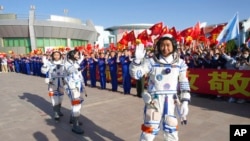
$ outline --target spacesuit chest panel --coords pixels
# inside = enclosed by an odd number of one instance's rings
[[[51,78],[60,78],[64,77],[64,66],[59,64],[58,65],[54,64],[52,64],[50,70]]]
[[[148,90],[149,92],[164,93],[176,93],[177,89],[178,78],[180,70],[180,68],[177,63],[175,64],[162,64],[156,63],[152,65],[152,69],[148,84]]]

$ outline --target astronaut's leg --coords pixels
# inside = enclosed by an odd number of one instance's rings
[[[73,123],[72,131],[75,133],[79,134],[83,134],[84,132],[82,128],[81,129],[79,121],[81,106],[82,101],[83,103],[83,98],[80,97],[80,95],[81,95],[79,90],[75,88],[76,89],[72,89],[71,92],[71,99],[72,111],[72,115],[71,119]]]
[[[141,128],[142,132],[140,137],[140,141],[153,141],[155,137],[158,133],[160,129],[159,124],[160,126],[161,118],[161,112],[158,111],[155,107],[150,104],[146,104],[144,111],[144,123]]]
[[[58,97],[60,97],[60,93],[59,92],[54,90],[51,88],[49,90],[49,96],[50,96],[53,108],[54,115],[54,119],[57,121],[59,121],[60,117],[59,114],[60,108],[59,104],[60,104]]]
[[[63,113],[61,112],[61,108],[64,95],[64,91],[65,91],[63,87],[59,87],[59,91],[60,95],[58,97],[59,104],[57,105],[59,105],[59,109],[58,112],[59,116],[63,116]]]
[[[165,97],[164,112],[163,126],[164,134],[164,141],[177,141],[179,140],[178,135],[178,131],[177,129],[178,125],[178,121],[175,115],[174,114],[175,105],[173,95],[169,95]]]
[[[59,103],[58,106],[59,106],[58,110],[59,108],[58,112],[59,116],[64,116],[64,115],[61,111],[62,103]],[[61,97],[58,98],[62,99],[62,95]]]

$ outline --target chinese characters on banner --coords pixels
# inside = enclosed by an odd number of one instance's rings
[[[195,93],[206,94],[211,94],[229,96],[241,98],[250,98],[250,75],[249,71],[242,71],[226,70],[206,69],[189,69],[188,77],[190,81],[190,83],[191,91]]]
[[[204,69],[189,69],[188,72],[188,76],[190,83],[191,92],[199,94],[209,94],[227,96],[239,98],[243,98],[250,99],[250,75],[249,71],[229,70]],[[121,67],[122,66],[118,65],[118,73],[117,71],[118,79],[118,83],[122,84],[122,76]],[[106,71],[107,81],[111,80],[109,73],[110,73],[109,70]],[[131,79],[131,83],[134,87],[136,83],[135,79]],[[97,80],[99,80],[99,75],[97,75]],[[145,81],[145,87],[147,87],[147,83]]]

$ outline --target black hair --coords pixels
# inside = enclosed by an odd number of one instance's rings
[[[55,60],[54,55],[55,53],[59,53],[60,55],[60,60],[62,57],[62,53],[58,51],[54,51],[51,55],[51,58],[53,62]]]
[[[75,57],[74,56],[77,52],[80,56],[80,52],[76,50],[72,50],[68,52],[67,55],[67,59],[69,59],[75,61],[76,61]]]
[[[237,49],[233,49],[230,53],[230,54],[232,57],[237,55]]]
[[[172,37],[173,38],[166,36],[164,36],[160,38],[156,43],[156,47],[155,48],[157,52],[156,53],[156,57],[159,58],[159,55],[162,54],[160,50],[160,45],[161,45],[163,41],[168,40],[170,40],[172,44],[173,48],[173,52],[172,53],[177,51],[178,50],[177,47],[177,41]]]

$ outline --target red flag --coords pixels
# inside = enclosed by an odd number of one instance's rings
[[[193,31],[193,27],[188,27],[190,28],[187,28],[181,31],[180,34],[181,36],[185,38],[185,37],[190,36]]]
[[[169,34],[171,34],[176,40],[178,37],[178,35],[176,30],[175,27],[173,27],[169,30]]]
[[[150,36],[155,35],[157,35],[161,33],[163,27],[163,23],[162,22],[158,22],[160,23],[157,23],[150,27],[149,30],[151,30],[151,32]]]
[[[207,44],[209,40],[210,39],[206,38],[206,36],[202,35],[203,36],[199,36],[197,40],[205,43],[206,44]]]
[[[210,32],[209,31],[210,35],[215,34],[219,34],[223,29],[225,25],[226,24],[222,24],[217,26]]]
[[[128,45],[128,41],[126,39],[122,38],[118,43],[122,45],[128,46],[126,45]]]
[[[110,49],[110,51],[116,51],[117,49],[117,47],[115,47],[114,43],[110,43],[109,47]]]
[[[152,40],[151,36],[149,36],[146,29],[144,31],[138,34],[137,39],[140,39],[143,44],[146,45],[148,41],[149,42],[152,42]]]
[[[164,26],[162,29],[160,36],[165,35],[163,34],[168,34],[169,32],[169,30],[167,26]]]
[[[127,41],[135,42],[136,38],[134,32],[134,30],[130,31],[127,35]]]
[[[87,45],[87,49],[88,51],[92,51],[92,46],[89,42]]]
[[[119,41],[118,43],[122,45],[128,45],[128,35],[127,37],[128,33],[126,32],[124,32],[122,37]]]
[[[137,39],[143,40],[147,39],[148,34],[146,29],[137,35]]]
[[[200,22],[198,22],[194,27],[192,32],[190,36],[195,40],[198,39],[198,38],[200,34],[201,29],[200,28]]]
[[[203,30],[205,30],[203,26],[200,30],[200,36],[205,36],[205,31]]]
[[[92,50],[86,50],[88,49],[83,46],[82,54],[83,53],[85,55],[89,56],[91,54]]]
[[[208,38],[210,42],[211,47],[212,46],[218,43],[217,42],[216,40],[219,34],[223,29],[225,25],[226,24],[222,24],[218,25],[209,32],[207,33],[210,34]]]

